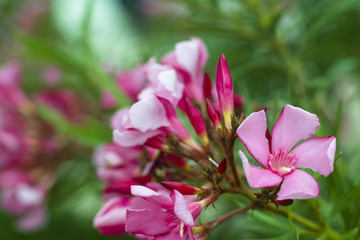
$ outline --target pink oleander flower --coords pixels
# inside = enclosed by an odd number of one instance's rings
[[[69,91],[65,90],[59,90],[57,91],[53,91],[41,92],[36,94],[35,99],[40,103],[48,105],[70,120],[75,121],[80,121],[81,117],[77,108],[76,103],[76,98],[75,94]]]
[[[204,100],[203,87],[204,76],[203,72],[203,68],[207,61],[208,57],[208,53],[204,44],[200,39],[196,38],[191,38],[191,40],[187,41],[180,42],[175,45],[175,50],[167,54],[162,60],[162,64],[169,66],[175,69],[182,80],[185,86],[184,92],[184,96],[196,101],[200,102]]]
[[[336,140],[334,136],[311,138],[297,145],[296,144],[300,141],[308,138],[315,134],[317,129],[320,125],[317,116],[301,109],[287,104],[283,109],[273,128],[271,135],[267,130],[265,111],[263,110],[252,114],[244,120],[237,130],[238,136],[254,159],[261,164],[263,168],[255,166],[250,164],[244,154],[240,150],[240,156],[243,162],[243,166],[249,185],[253,188],[260,188],[273,187],[282,184],[278,194],[277,200],[294,199],[305,199],[317,197],[319,193],[319,185],[315,178],[309,174],[296,168],[309,168],[320,173],[322,176],[328,176],[333,170],[334,158],[336,147]]]
[[[17,109],[22,106],[23,106],[26,101],[26,98],[24,94],[21,89],[21,84],[22,72],[18,64],[14,63],[11,63],[6,65],[0,69],[0,107],[8,108],[13,109]]]
[[[125,226],[128,233],[135,234],[140,234],[151,237],[158,240],[177,240],[195,239],[192,232],[192,227],[196,225],[194,220],[200,213],[203,207],[208,204],[206,199],[202,200],[205,202],[196,202],[194,196],[184,196],[176,190],[171,192],[158,184],[154,183],[150,183],[146,186],[132,186],[131,191],[133,195],[138,196],[134,199],[138,202],[133,204],[133,208],[127,210]]]
[[[47,220],[46,210],[44,204],[47,188],[41,184],[33,184],[29,175],[26,173],[15,170],[9,170],[2,173],[0,177],[1,201],[3,208],[10,213],[21,216],[17,223],[17,229],[24,231],[30,231],[38,229],[44,226]]]
[[[139,164],[138,158],[141,153],[141,148],[137,147],[130,147],[132,148],[123,147],[115,143],[110,143],[100,147],[96,149],[93,156],[93,160],[97,168],[97,174],[100,179],[109,183],[118,180],[123,180],[132,178],[140,173]]]
[[[231,125],[231,117],[234,110],[234,100],[233,85],[232,80],[226,60],[224,55],[222,54],[220,57],[217,68],[216,85],[220,109],[224,118],[224,122],[225,126],[228,130],[231,130],[232,126]]]
[[[0,128],[0,169],[5,169],[10,166],[15,165],[28,159],[28,150],[29,150],[27,142],[28,138],[24,134],[24,133],[18,130],[12,129]]]
[[[152,63],[148,68],[147,77],[149,81],[145,88],[139,93],[138,98],[140,100],[148,97],[152,95],[166,99],[171,102],[175,107],[183,96],[184,84],[179,81],[175,70],[167,66],[161,65],[156,63]]]
[[[152,95],[139,101],[132,105],[129,109],[125,109],[121,110],[115,114],[112,120],[112,126],[114,130],[113,134],[114,136],[114,141],[120,145],[126,147],[130,147],[139,145],[143,145],[149,138],[162,134],[163,132],[161,128],[170,126],[167,118],[165,109],[163,105],[155,95]]]
[[[116,81],[118,85],[132,100],[137,101],[139,93],[145,88],[148,82],[148,71],[151,66],[155,63],[155,59],[150,59],[147,63],[137,66],[134,70],[130,71],[124,71],[119,73],[116,77]]]
[[[96,229],[103,234],[110,235],[119,235],[126,234],[125,227],[125,222],[126,212],[132,205],[134,201],[134,198],[127,197],[123,196],[116,196],[107,200],[102,207],[95,217],[93,224]]]

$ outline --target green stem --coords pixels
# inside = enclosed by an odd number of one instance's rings
[[[321,226],[314,222],[310,220],[295,213],[291,213],[289,216],[289,214],[285,209],[281,208],[277,208],[275,205],[271,204],[267,204],[265,208],[265,209],[273,212],[279,215],[281,215],[287,217],[300,224],[312,230],[317,231],[317,232],[322,230]],[[256,202],[258,201],[256,196],[248,189],[244,187],[243,186],[240,192],[240,193],[250,199],[251,201]]]
[[[242,185],[241,182],[238,172],[236,168],[235,160],[234,159],[233,148],[233,144],[231,144],[232,146],[226,152],[226,154],[227,160],[230,165],[235,181],[237,187],[241,188]]]

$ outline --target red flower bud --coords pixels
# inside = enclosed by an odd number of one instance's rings
[[[163,142],[163,138],[159,136],[155,136],[155,137],[150,138],[146,141],[145,145],[153,148],[162,150],[166,151],[168,147],[166,144],[166,143]]]
[[[240,95],[234,95],[234,106],[240,108],[241,108],[244,102],[243,97]]]
[[[204,96],[206,99],[210,99],[212,96],[211,91],[212,93],[212,83],[209,75],[207,74],[209,73],[205,73],[204,76],[203,88]]]
[[[220,163],[217,169],[218,173],[221,175],[222,175],[226,172],[227,166],[227,161],[225,157]]]
[[[202,193],[202,190],[199,188],[188,185],[178,182],[161,182],[161,184],[165,187],[170,190],[176,190],[180,192],[181,194],[186,195],[192,195],[196,194],[197,195]]]
[[[187,164],[184,158],[177,156],[171,155],[167,155],[167,159],[171,161],[172,163],[178,167],[183,167],[187,165]]]
[[[276,202],[280,205],[284,206],[288,206],[292,204],[293,204],[293,199],[285,199],[283,200],[279,200]]]

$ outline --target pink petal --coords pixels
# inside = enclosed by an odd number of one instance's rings
[[[280,190],[278,193],[278,197],[277,200],[292,199],[305,199],[314,198],[319,195],[319,187],[318,183],[314,177],[307,173],[300,170],[296,169],[291,173],[284,176],[284,180]]]
[[[166,117],[166,113],[164,108],[160,101],[158,100],[156,96],[153,95],[149,97],[141,100],[136,103],[130,108],[129,113],[129,117],[134,128],[138,129],[143,132],[150,130],[154,130],[164,126],[168,126],[169,125]]]
[[[100,210],[95,217],[93,225],[97,229],[103,234],[112,235],[116,235],[125,234],[125,221],[126,211],[131,205],[133,199],[127,198],[116,197],[107,201]]]
[[[260,112],[253,113],[244,120],[237,130],[237,134],[239,138],[244,144],[250,154],[261,164],[268,169],[269,149],[268,141],[266,138],[266,132],[267,128],[265,110],[258,111]]]
[[[131,194],[135,195],[136,196],[145,197],[160,196],[161,194],[154,191],[149,188],[148,188],[144,186],[138,185],[134,185],[132,186],[131,187]]]
[[[290,151],[295,144],[301,140],[305,139],[310,137],[316,133],[316,129],[320,126],[319,121],[316,115],[310,113],[300,108],[291,106],[292,105],[286,105],[283,109],[280,115],[273,128],[272,133],[272,153],[279,149],[282,149],[286,151]]]
[[[242,151],[239,151],[239,154],[242,160],[243,164],[243,168],[248,182],[251,188],[257,188],[272,187],[276,186],[281,183],[282,179],[283,178],[267,169],[263,169],[260,167],[255,166],[249,163],[248,160]]]
[[[326,177],[333,171],[334,160],[336,148],[336,139],[333,135],[328,137],[318,137],[312,138],[302,143],[295,148],[292,152],[296,157],[297,160],[295,164],[295,167],[305,168],[309,168],[313,170],[318,172]]]
[[[159,184],[158,183],[154,184],[150,183],[146,185],[150,187],[150,188],[143,186],[139,185],[135,185],[131,186],[131,193],[136,196],[143,197],[145,200],[158,206],[164,207],[168,207],[173,206],[173,202],[170,197],[169,194],[170,191],[165,188]]]
[[[149,138],[162,134],[162,131],[158,130],[152,130],[145,132],[143,132],[136,130],[131,129],[129,130],[122,131],[116,130],[113,131],[113,138],[115,142],[124,147],[130,147],[139,145],[143,145]]]
[[[159,208],[154,207],[153,209],[133,210],[127,210],[126,217],[126,225],[125,223],[126,232],[133,234],[142,234],[146,235],[151,236],[159,235],[167,233],[172,229],[167,226],[167,218],[170,213],[163,211]]]
[[[174,211],[177,217],[186,225],[194,226],[194,220],[187,206],[187,204],[184,198],[181,193],[180,193],[176,190],[173,191],[173,192],[175,200],[174,207]]]
[[[186,237],[185,232],[182,238],[179,231],[174,230],[170,232],[166,234],[158,236],[157,236],[152,240],[187,240],[187,235]]]
[[[47,215],[46,211],[44,207],[40,206],[26,213],[24,217],[17,221],[17,228],[21,231],[29,232],[30,231],[34,231],[44,227],[47,222]]]
[[[196,74],[197,67],[199,58],[199,47],[196,41],[184,41],[176,44],[175,49],[175,53],[178,63],[193,76]]]
[[[111,119],[110,126],[111,124],[112,129],[116,129],[122,131],[128,128],[131,128],[132,126],[128,116],[129,108],[123,108],[125,109],[121,109],[114,114]]]

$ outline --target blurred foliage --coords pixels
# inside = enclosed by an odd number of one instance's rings
[[[17,20],[19,8],[27,1],[15,0],[0,0],[0,49],[1,63],[18,58],[25,65],[24,86],[31,92],[41,85],[39,78],[33,70],[35,66],[56,65],[63,70],[63,84],[88,99],[99,102],[101,91],[108,90],[116,96],[118,107],[126,106],[129,102],[117,88],[114,82],[104,69],[108,63],[118,69],[131,68],[155,55],[158,59],[172,49],[176,42],[195,36],[202,38],[206,44],[210,54],[206,70],[214,77],[214,67],[220,54],[224,53],[231,69],[236,91],[245,97],[245,114],[268,106],[268,121],[274,122],[285,103],[297,105],[319,116],[321,123],[318,135],[335,135],[338,140],[338,151],[344,151],[335,164],[335,171],[327,178],[319,177],[321,196],[316,200],[297,201],[287,210],[300,213],[312,219],[317,218],[325,229],[323,236],[314,236],[319,239],[334,239],[334,230],[341,234],[340,239],[358,239],[360,222],[360,184],[359,180],[360,162],[360,125],[358,121],[360,112],[360,0],[352,0],[200,0],[156,1],[164,6],[156,16],[146,15],[141,5],[144,1],[56,0],[43,2],[49,5],[48,10],[34,30],[30,32],[20,28]],[[58,131],[70,140],[87,147],[85,151],[79,152],[74,160],[63,165],[58,179],[51,192],[49,201],[50,223],[45,229],[33,234],[21,234],[14,231],[9,216],[0,216],[0,239],[112,239],[100,235],[92,227],[92,219],[101,205],[101,185],[91,164],[91,148],[112,139],[108,123],[111,112],[94,110],[83,126],[72,125],[45,107],[40,109],[41,115],[55,126]],[[315,239],[300,227],[284,218],[265,214],[261,211],[254,211],[246,215],[238,216],[219,226],[209,239]],[[212,212],[224,213],[236,207],[243,206],[246,201],[242,199],[234,200],[223,196],[220,202],[216,204],[218,211],[209,209],[203,218],[208,220],[215,216]]]

